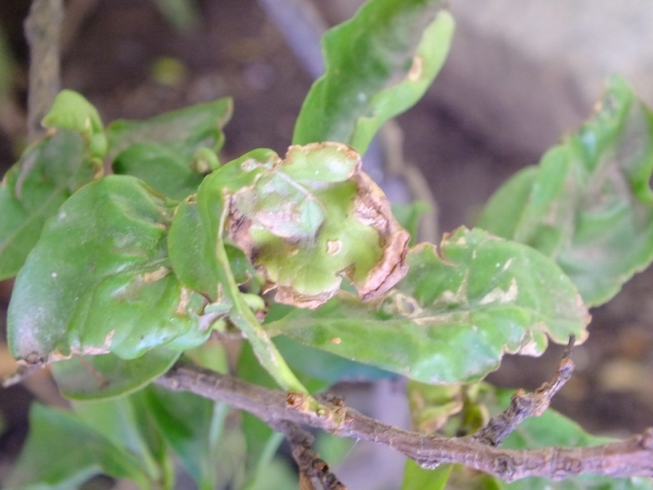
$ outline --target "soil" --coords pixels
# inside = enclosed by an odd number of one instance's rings
[[[200,22],[185,33],[171,25],[149,0],[98,0],[72,33],[62,64],[63,86],[83,93],[99,110],[105,123],[118,118],[144,118],[191,104],[226,96],[234,97],[235,113],[226,130],[227,141],[222,155],[225,162],[256,147],[269,147],[283,155],[290,141],[296,116],[312,81],[284,43],[284,38],[254,0],[199,1]],[[653,272],[640,273],[611,303],[593,311],[590,339],[574,351],[578,367],[576,375],[555,400],[554,405],[593,432],[622,436],[653,424],[653,298],[649,294]],[[516,153],[509,148],[498,148],[470,128],[462,115],[444,102],[429,97],[397,120],[404,133],[404,158],[419,167],[438,201],[441,230],[451,230],[462,224],[472,225],[477,211],[491,194],[512,172],[539,159],[537,154]],[[7,426],[0,433],[0,478],[1,482],[27,433],[27,408],[33,397],[23,386],[0,390],[0,410]],[[509,357],[490,379],[500,385],[533,389],[552,375],[562,351],[556,346],[540,359]],[[26,51],[21,29],[27,2],[0,2],[0,22],[18,64],[12,98],[24,111]],[[5,128],[0,134],[0,166],[3,171],[14,162],[22,141]],[[10,293],[11,281],[4,281],[0,290],[0,333],[5,330],[4,319]],[[0,359],[8,354],[0,349]],[[83,3],[70,1],[71,6]]]

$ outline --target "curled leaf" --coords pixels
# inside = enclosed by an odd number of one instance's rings
[[[407,256],[408,272],[404,279],[381,300],[365,303],[343,291],[315,311],[297,309],[266,325],[271,334],[283,334],[295,340],[344,357],[398,373],[425,383],[444,384],[477,381],[497,367],[504,352],[540,355],[547,346],[547,334],[554,342],[565,343],[572,332],[581,341],[586,338],[589,316],[573,284],[551,260],[531,248],[518,243],[501,240],[481,230],[460,229],[443,239],[441,256],[431,244],[417,245]]]
[[[338,291],[343,275],[353,283],[361,299],[368,300],[386,292],[404,276],[407,270],[405,261],[410,237],[392,215],[389,201],[378,187],[361,169],[361,156],[348,146],[336,143],[322,143],[291,147],[283,160],[277,157],[263,163],[246,159],[241,166],[259,170],[253,183],[235,192],[231,198],[229,218],[225,232],[234,243],[244,250],[267,280],[266,289],[276,289],[276,301],[292,305],[313,308],[320,306]]]

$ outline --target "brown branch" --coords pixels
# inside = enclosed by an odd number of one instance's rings
[[[290,443],[293,457],[298,465],[300,476],[300,490],[315,490],[314,480],[319,482],[320,487],[324,490],[348,490],[330,470],[328,465],[311,449],[314,442],[314,437],[295,423],[284,420],[270,424],[273,429],[284,434]]]
[[[390,446],[427,468],[433,468],[444,463],[458,463],[509,481],[532,476],[560,479],[590,473],[613,477],[653,476],[653,428],[649,428],[642,434],[623,441],[589,447],[571,448],[551,448],[518,451],[502,449],[484,444],[472,438],[445,438],[434,435],[407,431],[381,423],[339,403],[320,402],[317,409],[312,409],[307,396],[295,393],[285,393],[260,387],[232,377],[216,373],[199,367],[180,364],[158,379],[158,383],[172,390],[188,391],[213,400],[224,402],[253,414],[272,425],[284,421],[320,429],[340,436],[360,439]]]
[[[502,440],[518,427],[525,419],[534,416],[540,416],[550,405],[552,399],[571,377],[575,366],[571,358],[571,354],[575,341],[576,336],[572,335],[562,357],[553,380],[544,384],[532,393],[527,393],[519,389],[512,399],[509,407],[499,415],[490,419],[488,423],[470,437],[483,444],[494,446],[499,446]]]
[[[25,23],[25,31],[30,50],[29,88],[28,103],[28,142],[33,142],[41,136],[44,132],[40,122],[49,109],[60,88],[60,47],[61,25],[63,18],[63,0],[34,0]]]

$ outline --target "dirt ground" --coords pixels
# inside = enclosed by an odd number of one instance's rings
[[[253,0],[206,0],[199,2],[200,22],[185,34],[170,24],[149,0],[100,0],[71,31],[62,66],[63,86],[81,92],[98,108],[105,122],[120,118],[142,118],[195,103],[229,95],[235,99],[235,114],[226,128],[224,162],[256,147],[269,147],[282,154],[290,142],[295,118],[311,81],[284,42],[284,38]],[[590,339],[574,351],[578,367],[576,375],[555,400],[555,406],[593,432],[620,436],[653,425],[653,297],[650,293],[653,275],[650,271],[637,276],[612,303],[593,311]],[[404,156],[424,173],[439,205],[440,229],[449,230],[463,224],[472,225],[475,213],[499,184],[520,167],[537,161],[540,155],[517,153],[480,137],[455,108],[428,97],[415,108],[398,119],[404,138]],[[27,407],[33,396],[22,386],[0,391],[0,407],[7,426],[0,433],[0,482],[25,437]],[[562,349],[554,348],[540,359],[507,358],[499,372],[490,379],[503,386],[535,388],[553,373]],[[19,65],[13,97],[18,108],[24,108],[26,49],[20,30],[27,6],[26,2],[0,2],[0,21]],[[15,134],[20,118],[0,130],[0,167],[3,171],[14,162],[22,141]],[[10,281],[0,287],[0,334],[4,329],[4,318],[10,293]],[[0,342],[0,368],[8,355]]]

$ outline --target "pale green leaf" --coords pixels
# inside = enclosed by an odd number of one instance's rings
[[[537,169],[532,168],[518,174],[501,188],[490,201],[477,225],[505,237],[525,243],[552,257],[577,286],[585,302],[590,305],[599,305],[610,299],[633,274],[646,268],[653,259],[653,194],[648,183],[653,170],[653,113],[637,98],[628,84],[620,77],[612,77],[608,90],[596,112],[582,127],[544,155]]]

